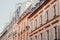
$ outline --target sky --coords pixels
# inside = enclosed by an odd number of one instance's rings
[[[16,4],[19,2],[25,2],[27,0],[0,0],[0,34],[2,32],[5,27],[9,22],[11,18],[9,17],[14,14],[12,13],[14,12],[16,8]]]

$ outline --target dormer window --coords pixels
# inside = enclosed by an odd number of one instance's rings
[[[38,4],[37,2],[35,6],[37,6],[35,7],[39,6],[40,2]]]
[[[16,11],[18,14],[20,12],[20,8],[22,7],[18,7]]]
[[[33,12],[36,7],[34,7],[30,10]]]

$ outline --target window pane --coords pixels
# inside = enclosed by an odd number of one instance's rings
[[[49,40],[49,30],[47,30],[47,40]]]
[[[55,33],[55,39],[57,39],[57,26],[54,27]]]

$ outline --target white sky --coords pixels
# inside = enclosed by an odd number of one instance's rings
[[[1,33],[7,23],[9,22],[10,18],[10,14],[11,12],[11,16],[16,8],[16,3],[21,2],[27,1],[25,0],[0,0],[0,33]]]

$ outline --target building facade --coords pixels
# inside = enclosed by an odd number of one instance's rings
[[[44,0],[45,2],[41,5],[40,6],[39,8],[38,8],[28,17],[29,21],[30,30],[29,35],[29,40],[60,40],[60,0]],[[43,0],[41,0],[39,1],[43,2]],[[37,5],[38,5],[38,4],[37,3]]]
[[[19,29],[18,27],[18,40],[28,40],[28,35],[29,31],[28,26],[28,19],[27,19],[29,15],[28,13],[27,15],[26,15],[21,19],[19,20],[18,25]]]
[[[60,0],[32,0],[30,1],[30,0],[28,0],[30,2],[30,4],[27,3],[28,6],[25,5],[26,6],[25,9],[24,8],[22,10],[24,9],[24,12],[21,13],[22,15],[20,15],[20,6],[15,13],[16,13],[15,17],[13,17],[13,21],[10,23],[11,25],[9,25],[9,27],[7,29],[4,30],[3,31],[2,35],[0,36],[0,40],[60,40]],[[19,10],[18,9],[19,9]],[[26,9],[26,10],[25,10]],[[19,13],[19,14],[18,13]],[[18,15],[17,14],[18,14]],[[17,17],[18,17],[18,18]],[[17,20],[16,20],[17,19]],[[15,20],[15,21],[14,21]]]
[[[10,24],[6,26],[6,27],[2,32],[0,38],[0,40],[18,40],[18,33],[17,29],[18,31],[17,24],[12,25]]]

